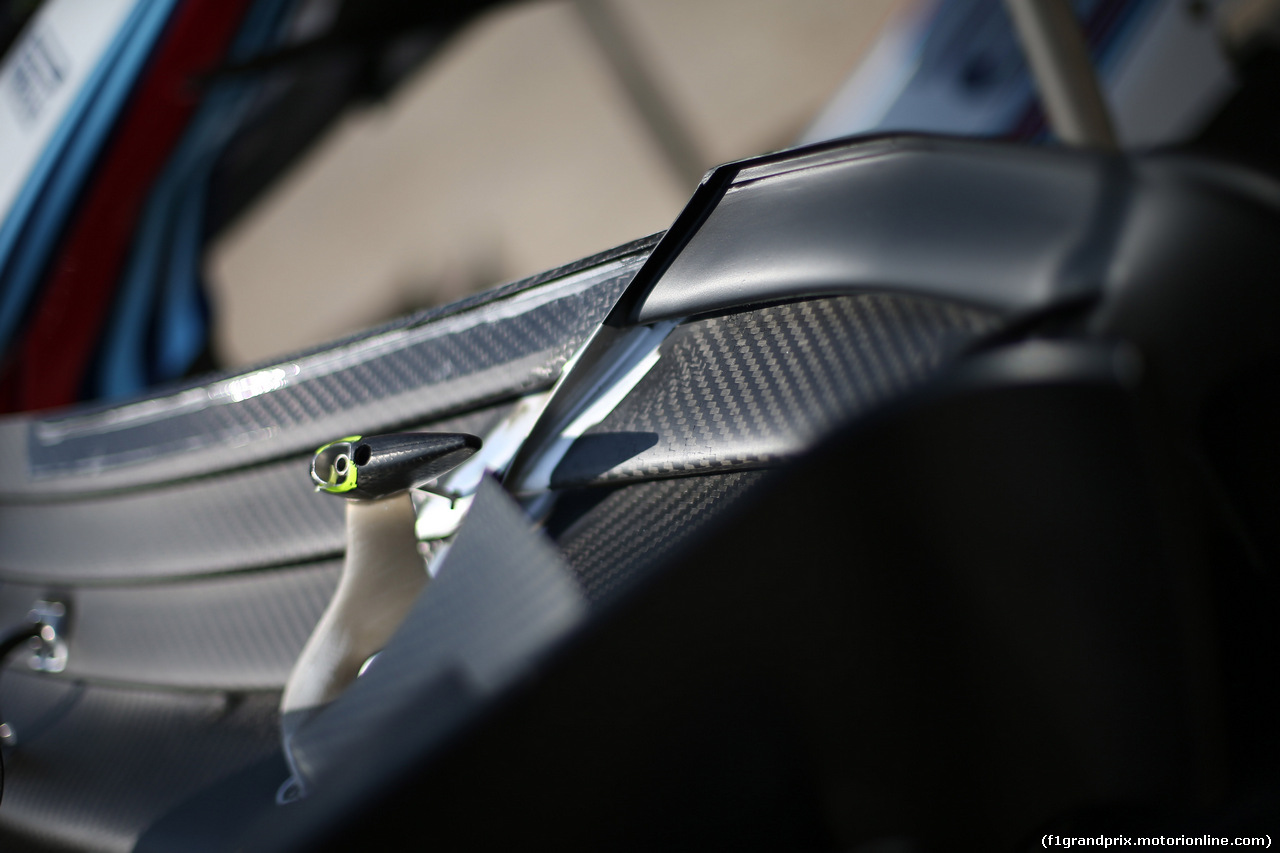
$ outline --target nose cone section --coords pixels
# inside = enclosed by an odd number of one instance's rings
[[[360,499],[377,499],[425,484],[448,472],[474,454],[483,444],[477,436],[459,433],[406,433],[344,439],[320,448],[312,463],[312,478],[319,490]]]

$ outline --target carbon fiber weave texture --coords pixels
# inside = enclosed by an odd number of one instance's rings
[[[922,378],[960,344],[994,324],[987,314],[923,300],[871,296],[818,300],[700,321],[675,332],[655,369],[612,416],[587,436],[652,432],[660,441],[631,460],[583,479],[611,481],[715,472],[715,476],[679,477],[618,488],[558,538],[566,559],[590,602],[603,602],[664,561],[750,491],[764,474],[733,468],[765,467],[787,458],[851,415]],[[278,688],[337,581],[336,562],[183,581],[122,586],[85,586],[70,590],[76,650],[62,688],[74,677],[189,688]],[[320,504],[304,485],[294,492],[289,481],[294,461],[105,498],[75,501],[98,519],[84,527],[70,515],[35,538],[63,538],[81,531],[76,552],[20,548],[21,560],[0,567],[41,579],[95,584],[263,566],[335,553],[341,546],[340,500]],[[165,807],[175,801],[157,796],[132,802],[119,793],[96,790],[88,802],[60,805],[54,797],[76,783],[43,773],[30,776],[30,801],[14,810],[14,820],[67,833],[100,833],[96,844],[128,849],[140,828],[139,804]],[[283,420],[292,441],[329,420],[305,420],[325,405],[318,398],[274,397],[304,382],[236,403],[232,431]],[[46,736],[50,750],[67,749],[90,729],[108,723],[132,737],[134,722],[161,705],[112,688],[112,695],[134,697],[92,710],[91,722],[70,724],[71,714]],[[565,342],[564,329],[580,321],[582,338],[599,318],[556,299],[561,314],[522,318],[555,326],[542,329],[545,340],[556,339],[561,362],[579,341]],[[381,399],[333,398],[326,402],[362,418],[357,433],[392,416],[396,394],[383,385]],[[1,522],[14,531],[38,526],[40,508],[56,513],[62,501],[24,507]],[[7,609],[26,607],[44,588],[6,584],[0,593]],[[155,722],[158,743],[167,744],[187,713],[169,708]],[[274,708],[270,710],[271,735],[238,742],[248,761],[275,743]],[[162,525],[175,536],[160,548],[148,547],[143,523]],[[101,747],[64,760],[80,774],[97,760]],[[208,696],[189,694],[194,714],[205,713]],[[122,550],[106,559],[93,552],[105,540]],[[205,719],[192,749],[211,747]],[[139,442],[158,421],[126,429]],[[621,278],[580,292],[587,295],[626,284]],[[209,421],[201,434],[230,435]],[[178,417],[218,416],[218,407]],[[468,373],[469,394],[485,388]],[[150,759],[121,761],[133,771]],[[483,345],[479,324],[466,331]],[[85,695],[104,696],[103,687],[87,687]],[[602,317],[616,290],[596,308]],[[572,452],[557,475],[574,465]],[[440,398],[413,404],[430,409]],[[330,425],[320,441],[335,436]]]
[[[310,454],[253,468],[131,492],[73,500],[0,505],[0,580],[88,584],[160,579],[300,563],[340,555],[345,547],[344,501],[315,492],[309,476]],[[484,435],[510,408],[504,405],[416,427],[420,429]]]
[[[5,711],[19,733],[28,732],[28,739],[5,757],[6,785],[0,816],[0,850],[22,850],[24,838],[58,849],[128,852],[148,825],[197,791],[268,756],[277,746],[277,693],[240,694],[151,691],[77,685],[67,681],[5,673],[7,683],[22,682],[23,689],[6,698]]]
[[[295,458],[284,462],[144,491],[74,501],[0,506],[0,539],[7,544],[0,558],[0,576],[5,579],[68,583],[89,583],[206,573],[289,563],[342,552],[344,523],[342,501],[315,494],[303,477],[309,459]]]
[[[71,650],[66,671],[60,678],[77,678],[184,688],[271,689],[282,687],[297,656],[332,595],[341,567],[341,560],[262,571],[246,572],[175,582],[66,589],[54,594],[71,608],[66,633]],[[0,584],[0,614],[5,628],[20,623],[33,601],[50,596],[47,585]],[[15,691],[12,685],[4,690],[5,699]]]
[[[761,471],[743,471],[701,476],[674,478],[625,485],[610,492],[603,500],[570,525],[557,539],[562,554],[589,601],[597,604],[612,597],[637,578],[675,556],[687,542],[742,499],[767,475]]]
[[[588,430],[567,453],[552,476],[553,487],[769,466],[803,451],[840,424],[927,377],[963,345],[997,326],[997,318],[988,312],[931,299],[885,294],[868,294],[797,302],[689,323],[678,328],[663,345],[659,362],[604,421]]]
[[[639,251],[422,325],[397,329],[236,377],[104,410],[88,410],[42,419],[17,418],[0,421],[0,463],[11,473],[2,487],[10,499],[133,487],[250,465],[310,450],[336,435],[392,430],[546,387],[555,381],[563,364],[599,323],[647,255],[647,246]]]

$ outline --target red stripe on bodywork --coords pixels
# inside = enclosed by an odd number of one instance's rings
[[[185,0],[175,11],[149,65],[122,116],[117,131],[55,257],[39,301],[0,386],[11,392],[0,403],[24,410],[47,408],[77,401],[90,363],[102,334],[138,221],[152,186],[200,102],[192,80],[221,61],[250,0]]]

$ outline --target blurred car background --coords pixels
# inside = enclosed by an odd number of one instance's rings
[[[210,246],[210,284],[219,313],[217,351],[229,366],[247,364],[334,338],[382,320],[553,267],[669,226],[705,170],[723,161],[790,146],[856,65],[901,0],[786,4],[730,0],[609,2],[558,0],[501,6],[483,15],[391,92],[344,115],[287,176]]]
[[[1048,138],[1025,64],[1000,0],[813,0],[797,4],[728,0],[543,0],[539,2],[352,0],[183,0],[10,0],[4,6],[1,147],[5,190],[0,250],[0,409],[37,410],[82,400],[122,399],[183,376],[265,362],[660,230],[669,225],[707,168],[732,159],[857,132],[915,130],[1039,140]],[[1078,0],[1075,5],[1126,148],[1144,147],[1192,138],[1236,90],[1233,65],[1276,20],[1270,0]]]

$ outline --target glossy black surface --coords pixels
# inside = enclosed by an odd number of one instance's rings
[[[482,440],[474,435],[455,433],[406,433],[368,436],[355,441],[342,442],[335,448],[344,451],[336,458],[343,467],[352,466],[356,473],[354,488],[334,493],[344,497],[367,500],[382,498],[423,485],[455,468],[482,447]],[[312,466],[312,478],[318,485],[326,482],[317,475],[326,451],[321,450]]]

